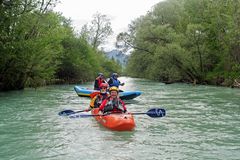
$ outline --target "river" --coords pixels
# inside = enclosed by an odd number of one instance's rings
[[[194,86],[186,84],[169,84],[167,85],[143,79],[137,79],[126,77],[121,77],[120,80],[126,84],[120,89],[127,90],[138,90],[143,92],[142,95],[132,100],[126,101],[128,110],[132,112],[145,112],[151,108],[165,108],[167,116],[159,118],[152,118],[145,115],[135,115],[136,129],[131,132],[121,132],[111,131],[100,126],[92,117],[86,118],[77,118],[73,119],[59,116],[58,112],[67,109],[78,110],[82,110],[88,107],[90,99],[83,97],[78,97],[73,88],[75,85],[57,85],[42,87],[36,90],[32,89],[26,89],[22,91],[13,91],[0,93],[0,160],[74,160],[78,159],[95,160],[101,160],[105,159],[114,160],[157,160],[162,159],[195,160],[204,160],[208,159],[215,160],[235,160],[240,159],[240,90],[228,88],[198,85],[200,86]],[[81,86],[92,88],[92,83],[86,83]]]

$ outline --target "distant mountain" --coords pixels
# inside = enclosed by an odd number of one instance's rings
[[[128,59],[128,55],[125,54],[121,51],[116,49],[113,50],[108,52],[105,52],[105,54],[109,59],[113,59],[117,62],[123,66],[125,66],[127,63]]]

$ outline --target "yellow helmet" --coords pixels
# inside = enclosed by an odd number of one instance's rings
[[[110,88],[109,91],[109,92],[113,91],[117,91],[118,93],[119,89],[116,87],[114,86]]]

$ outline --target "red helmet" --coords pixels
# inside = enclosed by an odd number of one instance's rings
[[[106,83],[101,83],[99,87],[100,87],[100,89],[104,87],[108,88],[108,84]]]
[[[100,86],[100,93],[102,94],[106,94],[107,92],[108,84],[106,83],[101,83]],[[102,89],[105,88],[107,89]]]

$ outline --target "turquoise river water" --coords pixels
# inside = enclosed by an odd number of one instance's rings
[[[111,131],[100,126],[92,117],[86,118],[76,118],[72,119],[59,116],[58,112],[67,109],[71,109],[75,111],[84,109],[88,107],[90,99],[83,97],[78,97],[73,89],[74,85],[58,85],[43,87],[36,90],[32,89],[26,89],[23,91],[15,91],[0,93],[0,160],[76,160],[80,159],[87,160],[157,160],[163,159],[184,160],[240,160],[240,90],[222,87],[206,86],[195,86],[184,84],[171,84],[167,85],[143,79],[135,79],[127,77],[121,77],[120,80],[126,84],[121,89],[130,91],[138,90],[143,92],[142,95],[132,100],[126,101],[128,110],[132,112],[145,112],[151,108],[159,107],[165,109],[167,113],[166,117],[158,118],[152,118],[145,115],[135,115],[136,129],[131,132],[121,132]],[[86,83],[81,86],[92,88],[92,83]]]

